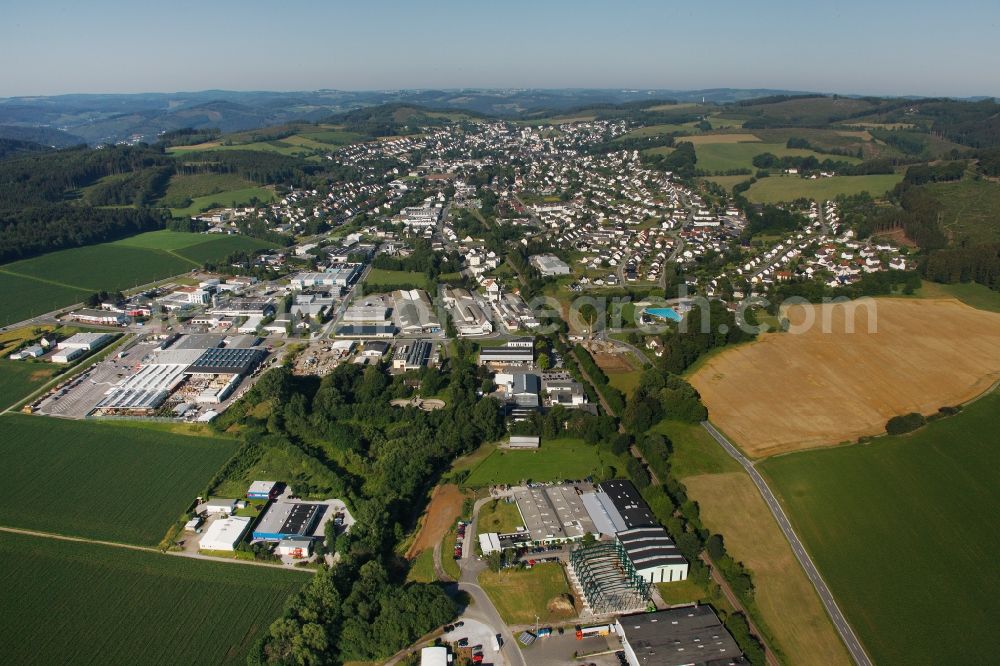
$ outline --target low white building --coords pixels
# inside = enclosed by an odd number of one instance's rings
[[[313,540],[306,538],[286,538],[279,541],[275,549],[275,553],[280,556],[307,557],[312,555]]]
[[[430,647],[426,647],[421,650],[421,657],[420,666],[448,666],[449,662],[448,648],[441,646],[434,646]]]
[[[512,449],[538,449],[540,445],[540,438],[537,436],[524,436],[512,435],[509,440],[508,446]]]
[[[481,533],[478,538],[483,555],[488,555],[494,552],[499,552],[501,549],[498,533]]]
[[[203,550],[226,551],[234,551],[250,527],[252,519],[248,517],[217,518],[206,530],[199,543],[199,548]]]
[[[237,499],[227,499],[218,498],[207,501],[202,507],[206,514],[212,515],[217,514],[226,514],[230,515],[236,512],[237,506]]]

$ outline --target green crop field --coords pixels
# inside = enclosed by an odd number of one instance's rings
[[[970,245],[1000,242],[1000,183],[991,181],[966,179],[957,182],[926,184],[925,189],[942,204],[941,225],[952,241],[957,245],[967,241]]]
[[[729,117],[725,117],[722,113],[708,117],[708,121],[715,130],[721,129],[742,128],[745,121],[744,119],[737,119]]]
[[[992,290],[984,285],[972,282],[967,283],[945,284],[923,281],[918,296],[926,298],[955,298],[972,307],[983,310],[1000,313],[1000,292]]]
[[[587,444],[579,439],[566,438],[553,440],[543,440],[538,450],[521,450],[497,449],[472,470],[464,485],[471,487],[478,487],[499,484],[517,484],[526,479],[541,482],[569,479],[580,479],[601,472],[602,461],[596,446]]]
[[[298,136],[304,137],[316,142],[333,145],[345,145],[366,139],[363,135],[343,130],[331,129],[315,132],[304,132]]]
[[[236,174],[228,173],[217,174],[213,173],[205,173],[203,174],[175,174],[171,178],[164,196],[160,201],[160,205],[173,208],[182,207],[187,200],[226,191],[237,190],[252,187],[252,183]]]
[[[171,208],[171,214],[175,217],[190,217],[212,208],[237,206],[249,204],[254,197],[262,202],[268,203],[275,200],[275,195],[272,190],[264,187],[247,187],[237,189],[225,190],[203,196],[192,198],[190,205],[184,208]]]
[[[25,398],[35,389],[41,386],[51,379],[56,369],[52,364],[23,361],[14,361],[6,359],[0,359],[0,410],[10,407]]]
[[[254,250],[274,247],[267,242],[239,235],[211,235],[161,231],[140,234],[118,241],[58,251],[0,266],[0,325],[10,324],[84,300],[94,292],[102,290],[113,291],[124,290],[191,271],[206,262],[221,260],[236,250]]]
[[[705,141],[696,144],[697,169],[711,172],[721,172],[737,169],[747,169],[756,170],[752,163],[753,157],[763,153],[770,153],[779,157],[803,157],[814,156],[821,162],[828,159],[853,163],[861,161],[854,157],[826,155],[803,149],[790,149],[781,143],[769,143],[758,141],[715,143],[707,142],[712,136],[707,135],[702,137]],[[747,135],[748,139],[753,137]]]
[[[1000,523],[995,519],[1000,502],[1000,393],[995,392],[966,407],[961,414],[935,422],[908,436],[878,438],[869,444],[803,452],[772,458],[759,465],[781,496],[793,523],[875,663],[986,663],[993,658],[997,619],[1000,615],[1000,571],[995,562],[1000,542]]]
[[[803,198],[818,200],[829,200],[841,195],[853,195],[866,191],[876,198],[881,197],[903,179],[901,174],[853,176],[835,176],[830,178],[806,179],[795,176],[774,176],[758,180],[745,194],[752,203],[775,203]]]
[[[218,235],[212,236],[198,235],[202,242],[177,250],[176,254],[199,265],[208,262],[217,261],[223,259],[230,254],[237,251],[252,251],[273,248],[273,244],[257,239],[240,235]]]
[[[85,289],[89,293],[103,289],[110,291],[126,289],[182,273],[197,267],[195,263],[168,252],[105,243],[58,251],[4,265],[2,270],[46,282]]]
[[[205,234],[160,230],[140,234],[116,241],[109,244],[117,246],[169,251],[178,250],[202,243],[213,237]]]
[[[308,581],[308,576],[294,571],[204,561],[92,544],[71,542],[0,532],[0,584],[5,592],[0,597],[0,641],[6,664],[246,664],[246,656],[255,641],[280,614],[285,601]]]
[[[113,424],[10,414],[0,417],[4,434],[0,448],[0,469],[4,470],[8,496],[13,500],[0,504],[0,526],[5,526],[144,545],[157,545],[172,522],[178,518],[237,448],[234,440],[179,435],[152,429],[117,426]]]
[[[91,294],[92,290],[64,285],[51,284],[27,277],[11,274],[5,271],[6,266],[0,266],[0,325],[4,326],[81,301]]]

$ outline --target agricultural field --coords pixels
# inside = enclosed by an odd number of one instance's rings
[[[7,325],[84,300],[91,294],[93,290],[61,284],[55,284],[7,272],[4,267],[0,266],[0,326]]]
[[[800,453],[771,459],[759,466],[786,507],[789,517],[875,663],[985,663],[992,659],[1000,606],[1000,570],[994,560],[1000,541],[1000,524],[992,517],[1000,503],[1000,429],[996,428],[1000,405],[1000,393],[994,392],[965,407],[959,415],[938,420],[907,436],[880,438],[869,444]]]
[[[189,437],[146,428],[121,427],[106,423],[64,420],[46,417],[10,414],[0,417],[4,435],[0,450],[0,468],[4,469],[8,495],[18,500],[0,504],[0,525],[112,541],[145,545],[157,545],[170,525],[181,515],[236,449],[236,440],[202,437]]]
[[[538,450],[522,450],[496,449],[472,470],[463,485],[474,488],[500,484],[517,484],[527,479],[540,482],[569,479],[581,479],[591,475],[599,474],[603,466],[600,454],[596,446],[587,444],[580,439],[564,438],[552,440],[543,440]]]
[[[770,153],[779,157],[815,157],[821,162],[826,159],[855,163],[859,162],[858,158],[826,155],[803,149],[787,148],[784,143],[769,143],[761,142],[751,135],[704,135],[697,138],[705,141],[696,142],[697,168],[711,173],[728,171],[736,169],[747,169],[757,171],[752,162],[754,157],[763,153]],[[714,142],[709,140],[717,136],[733,138],[743,137],[740,141]]]
[[[205,262],[221,260],[234,251],[269,248],[271,244],[244,236],[192,234],[160,230],[141,234],[113,242],[62,250],[0,266],[0,325],[9,324],[82,301],[95,292],[125,290],[178,275],[199,267]]]
[[[771,634],[786,663],[821,666],[852,663],[817,595],[756,487],[746,473],[741,471],[696,475],[682,478],[690,498],[698,503],[702,522],[710,530],[724,535],[726,548],[735,560],[743,562],[752,572],[755,587],[754,600],[767,631]]]
[[[714,176],[702,178],[704,180],[712,182],[722,187],[727,191],[731,191],[734,186],[749,179],[751,175],[734,175],[732,176]]]
[[[182,249],[205,242],[213,237],[206,234],[159,230],[139,234],[110,243],[110,245],[143,249],[173,251]]]
[[[188,200],[229,190],[236,190],[251,187],[252,183],[236,174],[228,173],[217,174],[213,173],[206,173],[202,174],[175,174],[171,178],[164,196],[159,203],[163,206],[173,208],[181,208],[187,205]]]
[[[508,624],[534,624],[537,614],[539,623],[547,624],[575,617],[576,611],[566,598],[570,595],[569,583],[560,563],[545,563],[534,566],[531,570],[510,569],[498,572],[486,571],[480,574],[478,581],[496,607],[502,619]]]
[[[867,192],[876,198],[881,197],[902,180],[903,174],[883,174],[859,176],[834,176],[829,178],[807,179],[796,176],[776,176],[760,179],[746,192],[747,199],[754,203],[775,203],[791,201],[801,198],[806,198],[820,201]]]
[[[953,244],[960,245],[967,243],[971,245],[1000,242],[1000,183],[986,180],[965,179],[957,182],[927,184],[923,188],[943,205],[939,223]]]
[[[756,590],[755,597],[760,616],[788,662],[822,664],[828,654],[830,663],[850,664],[849,659],[813,588],[798,564],[791,549],[752,482],[742,469],[700,425],[663,420],[651,429],[670,438],[672,445],[670,460],[672,473],[685,484],[689,497],[698,502],[701,518],[710,529],[724,534],[727,549],[752,570]],[[660,589],[668,603],[680,603],[700,598],[705,594],[704,590],[687,590],[664,584]]]
[[[794,328],[787,333],[766,335],[754,342],[729,349],[710,358],[688,378],[706,403],[712,421],[751,457],[762,457],[821,446],[827,446],[882,433],[889,417],[912,412],[935,414],[940,407],[960,404],[982,393],[1000,378],[1000,315],[978,310],[951,299],[882,298],[819,306],[794,306],[784,313]],[[809,320],[816,323],[804,331]]]
[[[760,142],[760,138],[749,132],[735,132],[729,133],[704,134],[702,135],[683,139],[697,146],[711,144],[726,144],[747,143]]]
[[[39,326],[26,326],[5,331],[0,334],[0,356],[6,356],[13,352],[20,346],[37,340],[42,333],[50,332],[56,328],[51,325],[41,325]]]
[[[4,661],[19,664],[119,664],[132,663],[246,664],[247,654],[257,639],[280,614],[287,599],[309,580],[308,576],[294,571],[202,561],[120,548],[0,532],[0,585],[5,591],[0,597],[0,645],[4,645]]]
[[[917,295],[924,298],[954,298],[974,308],[991,312],[1000,313],[1000,291],[994,291],[984,285],[972,282],[967,283],[945,284],[923,281]]]
[[[701,131],[696,127],[697,122],[689,122],[678,124],[660,124],[644,126],[631,130],[620,138],[629,139],[649,137],[674,133],[689,134],[696,134]]]
[[[318,143],[331,145],[335,146],[351,144],[368,138],[358,133],[336,128],[335,126],[320,126],[323,128],[318,131],[305,131],[296,136],[302,137]]]
[[[274,248],[273,244],[268,242],[242,235],[218,235],[214,236],[201,236],[209,239],[181,249],[175,253],[180,256],[199,265],[209,262],[220,261],[230,254],[237,251],[254,251]]]
[[[0,410],[10,407],[22,400],[51,379],[57,367],[48,363],[38,363],[26,361],[14,361],[3,358],[0,362]]]
[[[194,216],[201,212],[214,208],[247,205],[254,199],[264,203],[269,203],[275,200],[274,191],[266,187],[251,186],[237,189],[225,190],[203,196],[192,198],[189,206],[182,208],[171,208],[171,216],[180,218]]]
[[[102,289],[113,291],[127,289],[189,271],[198,265],[167,250],[152,250],[111,243],[105,243],[58,251],[4,265],[2,270],[58,286],[74,287],[85,290],[84,296]]]

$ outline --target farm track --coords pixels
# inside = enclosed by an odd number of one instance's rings
[[[215,562],[247,565],[281,569],[301,572],[312,573],[312,569],[297,569],[269,563],[245,560],[210,557],[196,553],[165,551],[153,547],[64,535],[47,532],[0,526],[0,532],[64,541],[83,543],[168,555]]]
[[[21,273],[7,269],[0,269],[0,273],[2,273],[16,277],[27,279],[64,288],[72,289],[86,293],[91,293],[91,290],[81,287],[39,277]]]
[[[174,250],[161,250],[166,254],[188,263],[197,268],[201,268],[201,264],[179,254]]]

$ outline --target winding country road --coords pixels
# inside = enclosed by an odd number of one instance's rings
[[[814,587],[853,659],[860,666],[872,666],[872,662],[836,603],[831,592],[792,527],[780,504],[762,476],[756,469],[753,462],[747,458],[723,435],[709,421],[703,421],[701,425],[723,448],[732,457],[745,469],[757,487]]]

